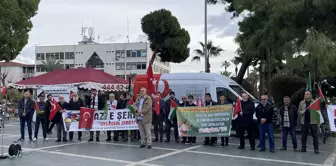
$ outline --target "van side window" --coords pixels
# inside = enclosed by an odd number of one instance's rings
[[[217,87],[216,90],[217,97],[217,101],[219,101],[220,95],[223,94],[224,94],[224,95],[228,101],[228,102],[232,103],[235,102],[236,98],[236,96],[229,90],[225,88],[221,87]]]

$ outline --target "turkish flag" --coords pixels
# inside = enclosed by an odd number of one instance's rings
[[[4,96],[7,92],[6,90],[6,86],[2,86],[1,91]]]
[[[60,111],[62,109],[56,100],[53,98],[50,104],[51,104],[51,108],[49,118],[50,121],[55,117],[56,113]]]
[[[153,96],[151,95],[155,92],[154,90],[153,81],[154,77],[153,79],[153,74],[152,65],[149,65],[148,69],[147,70],[147,85],[148,83],[147,93],[149,96]]]
[[[242,110],[241,102],[239,98],[237,96],[236,101],[233,114],[233,119],[235,119],[239,116],[238,115]]]
[[[94,116],[94,114],[95,110],[90,108],[85,107],[81,107],[80,110],[80,115],[78,129],[83,129],[81,128],[87,129],[91,129],[93,124]]]
[[[157,115],[160,115],[160,97],[159,93],[156,94],[155,103],[155,107],[154,108]]]

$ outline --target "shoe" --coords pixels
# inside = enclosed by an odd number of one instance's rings
[[[48,138],[44,138],[44,141],[48,141]]]
[[[33,139],[31,138],[28,139],[31,141],[33,141]]]
[[[314,152],[315,154],[319,154],[320,153],[318,149],[315,149]]]
[[[287,150],[287,148],[285,147],[283,147],[279,150]]]
[[[118,138],[113,138],[113,141],[118,142],[119,141]]]
[[[66,139],[61,140],[64,142],[68,142],[68,140]]]
[[[179,140],[175,140],[175,143],[179,143]]]
[[[91,138],[87,141],[90,142],[94,141],[93,140],[93,138]]]
[[[191,144],[191,143],[192,142],[188,141],[184,144],[188,145]]]
[[[239,146],[238,149],[245,149],[245,147],[243,146]]]
[[[82,141],[81,136],[80,138],[79,136],[78,141]]]
[[[100,142],[99,138],[96,138],[96,142]]]
[[[296,152],[298,151],[297,148],[293,148],[293,151]]]
[[[152,147],[153,146],[149,145],[148,144],[147,149],[151,149]]]
[[[220,147],[224,147],[224,143],[222,143],[221,142]]]
[[[303,152],[302,153],[307,151],[305,150],[307,149],[300,149],[299,152]]]
[[[270,150],[271,153],[275,153],[275,150],[273,149]]]
[[[58,139],[54,142],[61,142],[61,139]]]
[[[251,147],[251,151],[255,151],[255,147]]]
[[[139,148],[145,148],[146,146],[142,144],[142,146],[141,144]]]
[[[171,140],[166,140],[165,143],[169,143],[170,141]]]
[[[163,139],[160,139],[160,142],[163,142]]]
[[[72,140],[74,139],[69,139],[70,142],[74,141]]]
[[[259,151],[259,152],[263,152],[267,150],[265,148],[261,148]]]
[[[196,141],[192,141],[192,144],[196,144]]]
[[[158,142],[158,139],[156,138],[152,141],[154,142]]]
[[[180,142],[183,144],[184,144],[187,142],[185,141]]]
[[[34,142],[38,139],[36,137],[32,140]]]
[[[21,138],[16,141],[24,141],[24,138]]]
[[[109,142],[113,140],[111,138],[107,138],[106,141]]]
[[[259,143],[257,146],[259,149],[261,147]]]
[[[203,142],[203,145],[207,146],[208,144],[209,146],[209,142]]]

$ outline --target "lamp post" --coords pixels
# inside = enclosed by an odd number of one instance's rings
[[[208,65],[209,61],[208,63],[209,58],[208,60],[207,44],[207,0],[204,0],[204,49],[203,47],[204,51],[205,65],[205,72],[210,72],[206,70],[209,68],[208,67]]]

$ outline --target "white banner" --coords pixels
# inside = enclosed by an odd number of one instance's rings
[[[78,88],[77,87],[73,87],[55,86],[44,86],[38,89],[37,90],[37,95],[39,95],[43,90],[45,94],[45,96],[46,98],[48,94],[52,94],[52,95],[58,103],[58,98],[59,96],[63,96],[65,101],[69,102],[70,98],[71,91],[72,92],[77,92],[78,90]]]
[[[336,105],[328,105],[328,117],[330,126],[330,130],[336,132],[336,121],[335,123],[336,119]]]
[[[128,109],[118,109],[116,110],[110,110],[107,115],[107,120],[103,119],[104,117],[104,110],[101,110],[95,111],[94,119],[92,127],[93,128],[89,130],[87,129],[78,129],[80,112],[79,110],[68,110],[62,114],[64,124],[66,131],[103,131],[112,130],[110,131],[117,130],[138,130],[138,126],[136,122],[135,115],[131,113]]]

